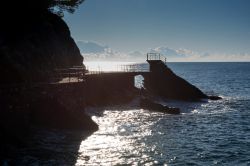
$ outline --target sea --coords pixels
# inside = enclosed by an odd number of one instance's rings
[[[179,62],[170,62],[166,65],[172,69],[175,73],[199,88],[206,94],[220,96],[224,99],[216,101],[187,102],[181,101],[173,101],[160,98],[156,98],[157,102],[182,109],[180,115],[173,115],[157,112],[153,112],[136,107],[137,98],[129,104],[123,105],[100,107],[90,107],[85,110],[99,126],[99,130],[88,135],[85,131],[74,131],[50,130],[46,129],[36,130],[34,137],[30,142],[33,146],[19,151],[19,156],[16,162],[20,165],[87,165],[91,166],[98,165],[149,165],[180,166],[184,165],[205,166],[211,165],[250,166],[250,63],[244,62],[210,62],[206,63],[202,62],[189,63]],[[148,70],[148,65],[145,63],[136,64],[132,63],[142,69]],[[117,69],[113,62],[105,65],[110,67],[113,63],[113,69]],[[98,69],[102,68],[100,63]]]

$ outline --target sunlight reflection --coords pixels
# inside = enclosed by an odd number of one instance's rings
[[[99,130],[86,139],[82,141],[79,147],[76,165],[163,165],[177,162],[176,154],[172,154],[173,150],[179,152],[178,148],[181,150],[186,140],[182,135],[186,133],[188,136],[190,132],[188,129],[195,120],[195,123],[200,120],[204,123],[210,123],[210,119],[204,122],[203,119],[207,114],[219,114],[226,111],[230,111],[230,108],[226,106],[227,100],[223,100],[221,101],[204,103],[176,102],[172,101],[169,103],[179,107],[183,106],[187,108],[182,110],[184,114],[175,116],[141,109],[126,109],[118,107],[106,109],[102,108],[101,110],[106,110],[102,113],[95,113],[99,116],[92,116],[93,120],[99,125]],[[201,132],[204,128],[200,128]],[[89,113],[92,111],[89,108]]]
[[[147,154],[148,151],[154,151],[156,146],[152,146],[146,145],[142,140],[146,137],[152,134],[151,127],[155,122],[150,119],[150,114],[145,113],[145,111],[141,110],[118,111],[114,111],[106,110],[102,117],[92,117],[99,125],[99,130],[82,142],[79,148],[79,154],[78,159],[76,165],[102,165],[131,164],[140,164],[140,162],[154,162]],[[143,118],[149,119],[147,120],[141,118]]]

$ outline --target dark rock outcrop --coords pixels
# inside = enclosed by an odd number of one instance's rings
[[[11,20],[13,23],[6,22],[0,30],[0,68],[3,79],[0,83],[6,83],[34,81],[43,81],[48,79],[51,74],[51,71],[56,68],[66,68],[75,65],[82,65],[83,58],[80,53],[80,52],[73,39],[71,38],[69,29],[65,22],[58,16],[48,11],[46,11],[29,18],[16,18],[23,20]],[[15,21],[18,24],[14,24]]]
[[[149,111],[153,111],[160,112],[168,114],[180,114],[180,109],[175,107],[171,107],[165,106],[159,103],[155,102],[152,100],[145,98],[140,98],[140,107],[144,109],[148,109]]]
[[[76,85],[66,85],[63,87],[58,84],[52,86],[50,78],[54,76],[54,70],[58,68],[67,68],[73,66],[82,66],[83,59],[77,46],[72,38],[68,27],[62,18],[52,13],[48,10],[38,10],[31,8],[16,10],[20,8],[15,6],[13,13],[6,13],[6,18],[3,16],[4,12],[0,11],[1,15],[0,38],[0,68],[1,72],[0,93],[0,102],[1,106],[0,111],[0,145],[7,143],[12,144],[16,142],[23,142],[23,139],[28,135],[29,127],[34,124],[54,128],[60,128],[92,130],[97,130],[98,126],[89,116],[84,113],[84,101],[78,96],[83,95],[83,88]]]
[[[98,129],[98,125],[87,115],[86,115],[84,111],[85,103],[83,95],[85,91],[85,85],[81,82],[79,83],[63,84],[46,86],[39,90],[41,92],[37,97],[35,101],[31,104],[32,110],[30,119],[33,124],[49,128],[69,129],[90,130],[96,131]]]
[[[208,99],[213,100],[221,100],[222,98],[223,97],[215,96],[208,96]]]
[[[158,60],[154,60],[152,61],[148,61],[150,65],[150,72],[149,74],[145,76],[144,85],[147,90],[148,91],[155,94],[165,97],[169,99],[183,100],[190,101],[197,101],[203,99],[220,99],[220,97],[214,96],[210,97],[205,94],[199,89],[182,78],[178,76],[169,68],[165,65],[163,61]]]

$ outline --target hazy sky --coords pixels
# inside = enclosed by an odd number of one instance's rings
[[[250,0],[86,0],[76,11],[74,14],[65,14],[64,19],[69,26],[73,37],[76,41],[80,40],[97,42],[122,52],[139,51],[145,52],[152,48],[163,46],[176,49],[183,48],[199,52],[207,53],[230,54],[250,54]]]

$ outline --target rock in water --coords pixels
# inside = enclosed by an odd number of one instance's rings
[[[144,109],[148,109],[150,111],[160,112],[170,114],[180,114],[180,109],[178,108],[165,106],[161,104],[155,102],[149,99],[145,98],[141,98],[140,101],[140,107]]]
[[[211,100],[221,100],[222,98],[223,97],[215,96],[209,96],[207,97]]]
[[[150,65],[150,72],[149,74],[145,76],[144,85],[147,90],[157,95],[171,99],[190,101],[197,101],[203,99],[219,99],[219,97],[213,96],[210,97],[205,94],[199,89],[182,78],[176,75],[171,69],[167,67],[163,61],[157,60],[151,60],[153,61],[148,61]]]

